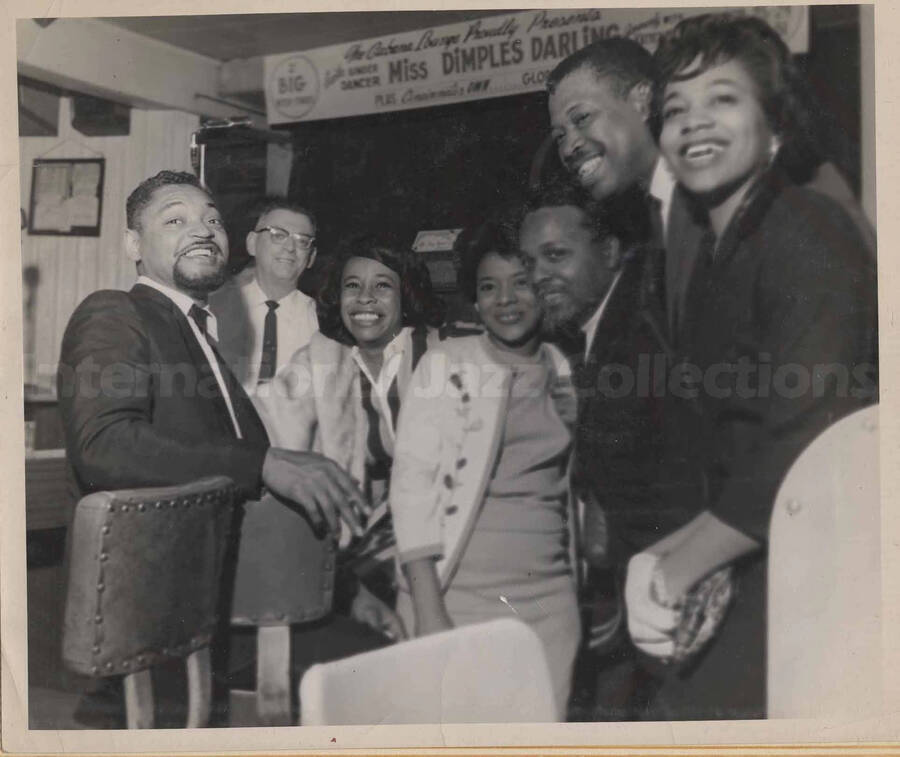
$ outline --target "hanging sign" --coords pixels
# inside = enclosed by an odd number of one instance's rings
[[[273,125],[434,106],[543,90],[548,73],[565,57],[596,40],[616,36],[631,37],[653,51],[660,36],[688,16],[711,12],[708,8],[679,9],[625,8],[617,9],[536,10],[480,18],[476,20],[265,58],[265,90],[268,120]],[[780,33],[794,53],[808,51],[808,7],[801,6],[718,9],[734,13],[750,13],[763,17]]]

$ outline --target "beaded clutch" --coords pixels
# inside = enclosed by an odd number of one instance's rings
[[[664,596],[658,574],[654,576],[653,588],[659,602],[679,611],[679,621],[674,633],[674,653],[664,661],[671,663],[682,663],[700,652],[716,633],[724,620],[735,593],[735,588],[732,568],[727,566],[711,574],[693,586],[684,596],[674,603]]]

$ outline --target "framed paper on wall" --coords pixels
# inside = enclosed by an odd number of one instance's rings
[[[30,203],[28,233],[34,235],[79,236],[100,236],[105,158],[81,158],[77,159],[34,159]]]

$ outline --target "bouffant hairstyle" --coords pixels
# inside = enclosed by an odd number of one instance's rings
[[[735,60],[741,64],[754,83],[759,101],[770,128],[781,140],[779,160],[796,182],[807,181],[822,160],[820,143],[815,125],[819,110],[802,75],[795,65],[788,48],[779,35],[764,21],[757,17],[723,13],[700,15],[682,20],[674,29],[662,37],[654,57],[657,70],[657,80],[654,89],[654,111],[659,114],[666,86],[670,83],[692,77],[714,66]],[[690,77],[682,75],[690,66]],[[699,59],[699,68],[691,65]]]
[[[482,260],[490,253],[495,253],[506,259],[519,259],[527,265],[527,258],[521,253],[518,243],[518,223],[520,215],[518,207],[513,206],[500,209],[481,224],[464,230],[456,241],[455,250],[459,258],[457,277],[460,291],[474,303],[477,298],[477,273]]]
[[[320,291],[317,303],[319,326],[323,334],[344,344],[354,345],[354,339],[343,323],[340,306],[343,274],[347,262],[354,257],[375,260],[398,274],[400,281],[401,325],[414,327],[425,326],[437,327],[443,324],[446,308],[444,302],[434,293],[427,267],[417,255],[395,235],[357,234],[346,238],[339,243],[335,255],[327,262],[324,283]]]

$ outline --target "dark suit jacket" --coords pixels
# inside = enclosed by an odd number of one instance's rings
[[[209,475],[228,475],[247,497],[259,496],[263,460],[269,445],[266,432],[254,408],[237,382],[231,387],[231,398],[244,439],[237,439],[225,404],[215,387],[215,377],[185,316],[172,301],[153,288],[138,284],[130,292],[100,291],[89,296],[77,307],[64,334],[58,377],[58,392],[68,455],[83,493],[101,490],[180,484]]]
[[[590,529],[592,510],[601,508],[608,518],[612,539],[608,562],[621,563],[662,536],[666,525],[660,514],[667,501],[659,486],[663,436],[662,405],[670,350],[665,335],[666,326],[662,289],[662,251],[645,245],[625,260],[620,278],[607,303],[584,366],[575,370],[579,401],[578,418],[575,442],[574,486],[585,505],[587,554],[591,556]]]

